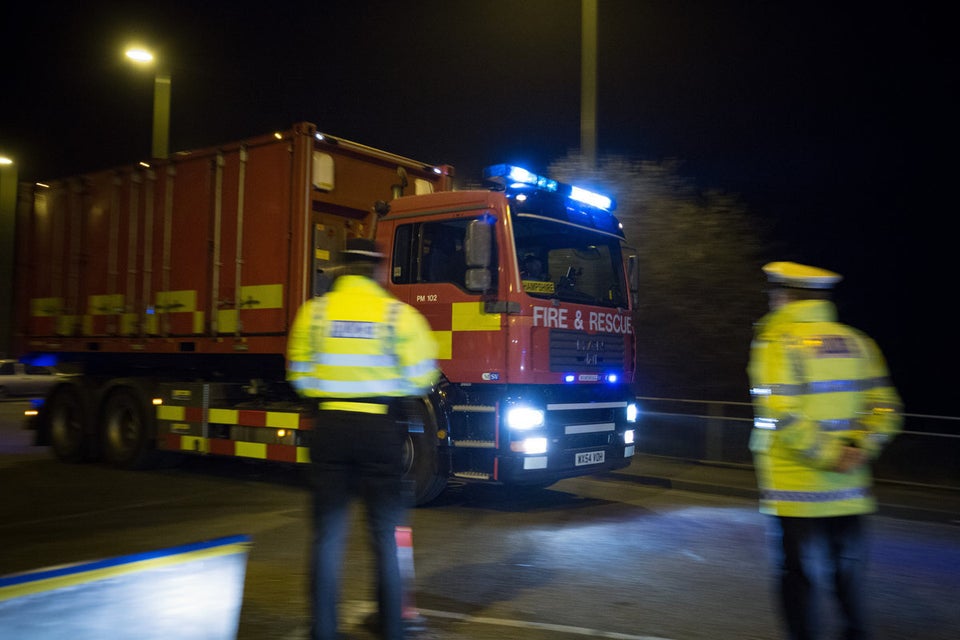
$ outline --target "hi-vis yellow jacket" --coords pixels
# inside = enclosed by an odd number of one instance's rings
[[[435,362],[437,347],[429,324],[416,309],[392,297],[372,279],[354,275],[340,276],[326,295],[308,300],[299,310],[288,337],[287,358],[287,378],[302,396],[348,400],[352,398],[396,397],[425,394],[437,379],[438,373]],[[346,408],[356,411],[357,403],[344,402],[342,406],[322,406],[327,409]],[[381,412],[373,404],[370,412]]]
[[[756,328],[748,370],[755,415],[750,445],[755,461],[761,497],[760,511],[773,515],[796,517],[823,517],[869,513],[876,510],[869,464],[845,473],[832,471],[841,456],[843,445],[852,443],[868,452],[873,460],[902,425],[901,399],[888,377],[886,363],[874,342],[862,333],[836,321],[836,307],[826,300],[792,301],[761,319]]]

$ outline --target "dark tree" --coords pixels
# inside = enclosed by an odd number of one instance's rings
[[[634,317],[638,352],[637,391],[638,395],[709,400],[747,400],[746,365],[753,324],[765,311],[764,280],[760,271],[764,232],[737,197],[714,191],[703,191],[679,174],[677,161],[636,161],[616,156],[600,158],[594,167],[589,167],[580,156],[570,155],[550,165],[549,176],[614,195],[627,241],[638,255],[640,282],[638,308]]]

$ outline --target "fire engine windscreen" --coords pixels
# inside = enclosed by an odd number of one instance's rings
[[[554,298],[562,301],[615,308],[626,308],[628,304],[620,241],[614,235],[586,228],[567,222],[546,217],[525,209],[526,202],[519,202],[514,208],[514,227],[517,256],[523,288],[531,297]]]

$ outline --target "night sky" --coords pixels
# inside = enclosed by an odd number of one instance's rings
[[[887,353],[895,377],[929,389],[909,411],[955,415],[951,375],[940,373],[959,357],[947,302],[957,289],[951,228],[956,215],[955,180],[957,57],[953,21],[945,4],[734,0],[599,0],[598,151],[654,160],[679,158],[682,173],[701,186],[740,194],[753,215],[771,221],[784,258],[819,264],[845,274],[839,302],[849,321],[873,334]],[[0,101],[0,152],[15,156],[22,180],[51,179],[77,172],[129,164],[149,156],[153,76],[123,58],[124,45],[136,39],[160,52],[172,72],[171,150],[195,148],[266,133],[306,119],[325,132],[428,162],[454,164],[461,180],[477,180],[483,166],[508,160],[539,171],[580,143],[580,0],[465,0],[389,2],[319,0],[315,2],[9,2],[0,21],[4,81]]]

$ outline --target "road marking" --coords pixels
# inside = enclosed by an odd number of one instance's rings
[[[425,617],[452,620],[463,623],[481,624],[523,629],[550,631],[564,634],[612,640],[673,640],[663,637],[620,633],[574,626],[471,615],[462,613],[418,608],[419,614]],[[342,610],[342,617],[354,623],[358,623],[368,614],[376,610],[376,603],[372,601],[352,601],[343,605]]]
[[[612,640],[671,640],[667,638],[652,636],[628,634],[564,625],[517,620],[496,618],[419,608],[418,612],[427,617],[431,617],[451,619],[463,622],[519,628],[553,631],[570,635],[577,635],[595,638],[604,638]]]
[[[685,549],[681,551],[681,554],[685,556],[693,559],[699,562],[704,562],[705,560],[703,557],[689,550]]]

